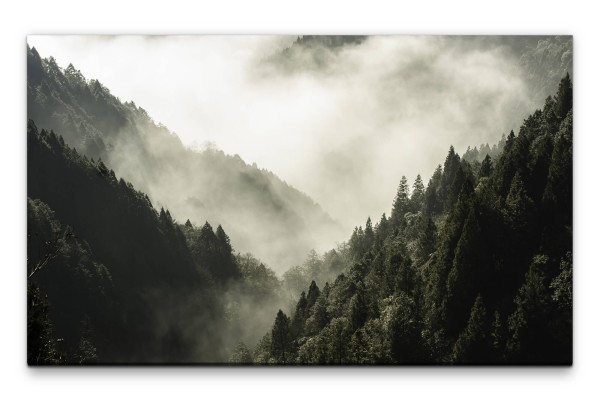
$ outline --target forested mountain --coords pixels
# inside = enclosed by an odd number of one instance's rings
[[[355,46],[359,45],[367,39],[367,36],[351,35],[305,35],[303,36],[298,36],[289,46],[265,59],[264,62],[277,68],[289,74],[294,73],[310,71],[315,71],[328,68],[329,64],[339,51],[346,46]]]
[[[572,364],[572,122],[572,84],[568,74],[561,80],[556,96],[547,98],[543,108],[536,111],[524,121],[517,135],[511,131],[497,157],[461,158],[451,146],[443,165],[437,167],[426,188],[419,175],[411,190],[405,177],[401,179],[390,217],[383,216],[375,225],[368,218],[364,228],[357,226],[342,254],[350,264],[335,280],[320,286],[314,281],[303,292],[290,318],[280,309],[271,329],[251,352],[241,343],[231,358],[236,361],[242,354],[259,364]]]
[[[208,220],[225,226],[239,250],[250,251],[275,268],[282,271],[300,262],[309,250],[321,244],[324,238],[330,240],[338,235],[340,228],[312,199],[287,184],[270,172],[247,164],[237,155],[231,156],[213,148],[198,152],[184,147],[178,137],[162,125],[156,124],[144,110],[131,102],[122,102],[97,80],[88,80],[71,65],[64,69],[58,66],[53,58],[42,59],[35,48],[28,49],[28,116],[41,128],[58,131],[67,144],[89,158],[101,159],[148,196],[157,206],[168,206],[174,218],[196,221]]]
[[[280,282],[272,271],[250,255],[236,255],[228,236],[220,225],[215,231],[208,222],[198,227],[187,220],[185,224],[178,224],[167,210],[156,211],[147,196],[116,175],[103,161],[89,159],[66,145],[62,137],[37,127],[30,120],[27,133],[28,147],[28,364],[148,363],[214,363],[226,360],[235,339],[244,338],[253,342],[255,330],[264,330],[265,325],[255,310],[276,311],[276,305],[282,303]]]
[[[134,103],[123,103],[96,80],[87,80],[72,65],[62,70],[52,58],[42,59],[34,48],[28,49],[27,209],[28,335],[28,361],[30,365],[140,363],[331,364],[571,364],[572,360],[572,119],[572,84],[569,76],[571,43],[560,38],[534,41],[530,38],[508,43],[531,73],[530,89],[542,92],[561,76],[556,95],[546,98],[544,106],[525,119],[517,134],[512,131],[490,147],[488,143],[468,148],[461,158],[452,145],[426,185],[419,174],[412,185],[402,176],[391,211],[354,229],[347,241],[321,255],[311,249],[334,237],[339,227],[317,204],[269,172],[217,150],[193,151]],[[361,45],[367,38],[303,36],[271,61],[293,73],[295,68],[327,70],[329,58],[345,48]],[[269,265],[285,273],[279,278]]]

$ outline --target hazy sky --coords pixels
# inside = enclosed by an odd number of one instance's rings
[[[72,63],[89,79],[98,79],[123,101],[133,101],[178,135],[186,145],[201,147],[210,141],[228,154],[238,154],[247,162],[272,171],[289,183],[311,196],[333,216],[348,226],[362,224],[368,215],[376,219],[384,212],[388,213],[401,176],[406,175],[411,183],[419,172],[426,183],[438,163],[442,163],[451,143],[461,153],[469,146],[497,142],[503,133],[518,129],[522,118],[534,107],[519,73],[517,59],[503,46],[473,46],[462,40],[444,37],[374,36],[358,45],[320,53],[323,63],[315,64],[310,51],[296,53],[294,69],[282,68],[272,56],[291,44],[295,37],[268,36],[116,37],[72,36],[29,36],[28,43],[36,47],[42,57],[53,56],[63,68]]]

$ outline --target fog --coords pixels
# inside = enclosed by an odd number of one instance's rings
[[[316,42],[308,46],[292,45],[296,36],[185,36],[167,37],[107,36],[30,36],[27,42],[37,48],[43,58],[52,56],[63,66],[73,63],[86,77],[98,79],[123,101],[132,100],[147,111],[150,116],[176,133],[184,144],[193,149],[215,147],[229,154],[239,154],[243,160],[269,170],[316,201],[348,231],[342,238],[330,238],[327,246],[347,239],[353,226],[363,224],[368,215],[376,220],[384,211],[388,214],[401,176],[406,175],[411,183],[419,172],[426,184],[437,164],[442,163],[451,143],[460,154],[469,146],[496,142],[512,129],[517,131],[523,118],[540,105],[540,94],[532,90],[518,52],[510,41],[434,36],[376,36],[342,46],[329,46]],[[172,194],[157,199],[174,199]],[[172,184],[163,190],[172,192]]]

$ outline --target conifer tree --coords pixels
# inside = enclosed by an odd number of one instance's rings
[[[308,316],[308,303],[305,292],[303,290],[300,297],[297,303],[294,315],[291,321],[291,332],[292,338],[296,339],[302,336],[304,329],[304,325]]]
[[[410,200],[412,213],[416,213],[422,208],[425,196],[425,190],[423,182],[420,174],[418,174],[413,184],[412,194]]]
[[[436,215],[442,212],[441,204],[442,206],[442,200],[440,192],[441,191],[442,169],[441,165],[438,165],[431,178],[428,184],[427,188],[425,192],[425,203],[424,212],[429,215]]]
[[[478,295],[471,309],[469,320],[464,330],[460,335],[453,348],[451,359],[453,363],[466,364],[473,364],[490,363],[492,355],[490,353],[491,349],[489,337],[490,328],[487,322],[486,312],[484,306],[481,295]]]
[[[394,200],[391,214],[391,218],[393,223],[396,227],[400,226],[405,214],[409,209],[409,204],[410,200],[409,189],[406,177],[402,176],[400,184],[399,184],[396,196]]]
[[[312,279],[307,296],[307,308],[311,309],[320,295],[320,290],[315,281],[313,280]]]
[[[365,296],[365,291],[363,283],[358,283],[357,290],[355,294],[352,298],[350,302],[350,306],[351,310],[350,314],[351,328],[353,332],[359,329],[366,322],[368,315],[368,307],[367,302]]]
[[[290,319],[279,309],[271,333],[271,355],[279,364],[287,364],[292,362],[292,357],[291,353],[292,349],[290,326]]]
[[[481,164],[481,167],[479,173],[479,178],[487,177],[491,176],[493,169],[491,157],[487,153]]]
[[[556,109],[556,115],[561,119],[565,118],[569,112],[572,108],[573,102],[573,93],[572,83],[568,72],[565,77],[561,81],[559,85],[558,93],[555,97]]]
[[[549,258],[545,255],[536,255],[526,275],[524,283],[519,290],[514,301],[516,309],[509,317],[509,328],[510,334],[508,345],[511,359],[515,362],[523,363],[534,362],[539,363],[550,360],[554,356],[548,352],[552,343],[551,339],[552,333],[549,329],[549,319],[548,310],[550,302],[550,295],[545,283],[546,277],[543,271],[548,268]]]

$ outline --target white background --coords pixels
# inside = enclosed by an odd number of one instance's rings
[[[4,2],[0,20],[1,62],[0,166],[2,185],[1,207],[2,217],[0,296],[0,398],[50,400],[125,398],[136,399],[300,399],[420,399],[503,400],[508,398],[563,399],[597,399],[600,394],[598,361],[600,339],[597,288],[600,283],[597,264],[598,192],[598,115],[599,111],[598,12],[584,2],[570,1],[413,1],[409,3],[376,1],[305,1],[289,2],[271,0],[202,2],[150,1],[135,4],[117,0],[91,2],[55,1]],[[272,368],[247,369],[217,368],[153,368],[31,369],[26,366],[25,242],[26,154],[25,128],[26,124],[26,34],[86,34],[250,33],[290,34],[574,34],[575,136],[575,317],[574,366],[570,368],[346,368],[342,369]]]

